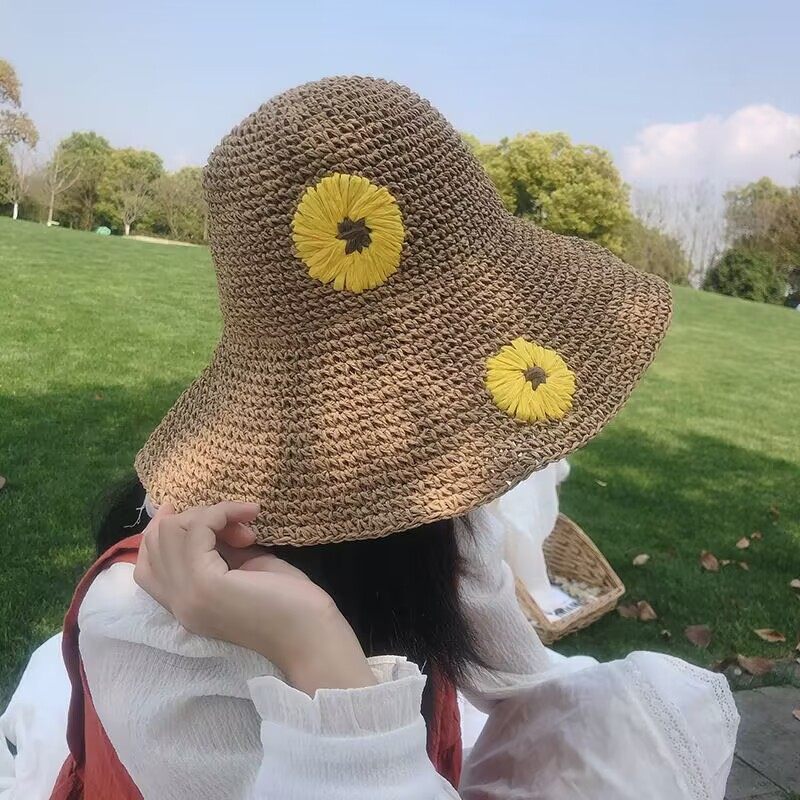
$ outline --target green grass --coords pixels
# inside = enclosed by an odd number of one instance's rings
[[[631,599],[647,599],[662,617],[646,625],[612,615],[559,645],[559,650],[613,657],[638,648],[668,650],[702,663],[730,652],[787,656],[798,637],[800,605],[787,583],[800,575],[800,368],[800,313],[678,289],[674,326],[656,363],[624,411],[601,436],[573,459],[574,473],[563,490],[563,506],[593,537],[626,583]],[[0,499],[0,700],[12,685],[31,648],[57,628],[77,579],[93,555],[87,522],[90,501],[105,485],[129,471],[137,448],[171,403],[207,360],[219,326],[211,261],[205,249],[146,244],[1,219],[0,227],[0,473],[9,479]],[[749,561],[750,572],[730,566],[718,574],[701,573],[697,563],[700,550]],[[709,651],[698,651],[682,639],[684,626],[707,622],[716,632]],[[751,630],[771,626],[786,633],[787,645],[763,644]],[[733,544],[758,528],[765,537],[741,555]],[[632,556],[644,552],[652,557],[646,567],[631,567]],[[772,505],[781,510],[777,523],[767,513]],[[668,644],[659,637],[664,627],[674,635]]]

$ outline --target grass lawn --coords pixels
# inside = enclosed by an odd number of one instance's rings
[[[661,618],[646,624],[610,615],[590,629],[558,644],[559,650],[613,657],[638,648],[667,650],[703,664],[732,652],[788,657],[800,634],[800,605],[788,582],[800,574],[800,313],[678,289],[674,326],[656,363],[622,414],[573,461],[574,471],[563,492],[563,508],[591,534],[626,583],[631,600],[648,599]],[[129,471],[136,450],[170,404],[206,362],[219,326],[210,258],[206,249],[163,246],[56,229],[2,218],[0,224],[0,471],[9,481],[0,495],[0,700],[4,699],[32,647],[58,628],[77,578],[93,556],[87,521],[90,501],[102,487]],[[697,562],[701,549],[749,563],[749,572],[732,565],[715,574],[701,572]],[[694,622],[710,624],[715,634],[708,651],[696,649],[683,639],[682,630]],[[765,644],[751,632],[754,628],[775,628],[787,635],[787,644]],[[764,536],[745,551],[736,550],[736,541],[758,529]],[[633,567],[630,560],[640,552],[651,555],[645,567]],[[673,632],[670,642],[660,638],[662,628]]]

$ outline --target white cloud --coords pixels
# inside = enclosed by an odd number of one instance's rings
[[[621,169],[627,181],[635,185],[675,184],[708,181],[725,186],[746,182],[766,176],[781,184],[794,184],[800,175],[800,161],[788,157],[800,149],[800,115],[791,114],[767,104],[746,106],[727,116],[709,115],[698,121],[673,124],[665,123],[651,125],[639,131],[634,144],[624,148]]]

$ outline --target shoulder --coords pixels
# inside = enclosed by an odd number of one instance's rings
[[[139,587],[134,580],[134,564],[115,563],[97,575],[86,593],[78,613],[78,624],[80,632],[80,649],[82,654],[103,652],[102,642],[124,642],[191,659],[222,659],[237,666],[248,676],[275,674],[275,669],[260,655],[225,641],[198,636],[185,629],[170,612]]]

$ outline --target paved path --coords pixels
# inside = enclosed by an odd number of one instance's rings
[[[734,696],[742,719],[736,750],[736,757],[728,784],[726,800],[795,800],[800,798],[800,722],[792,716],[793,709],[800,708],[800,688],[786,687],[768,687],[736,692]]]

